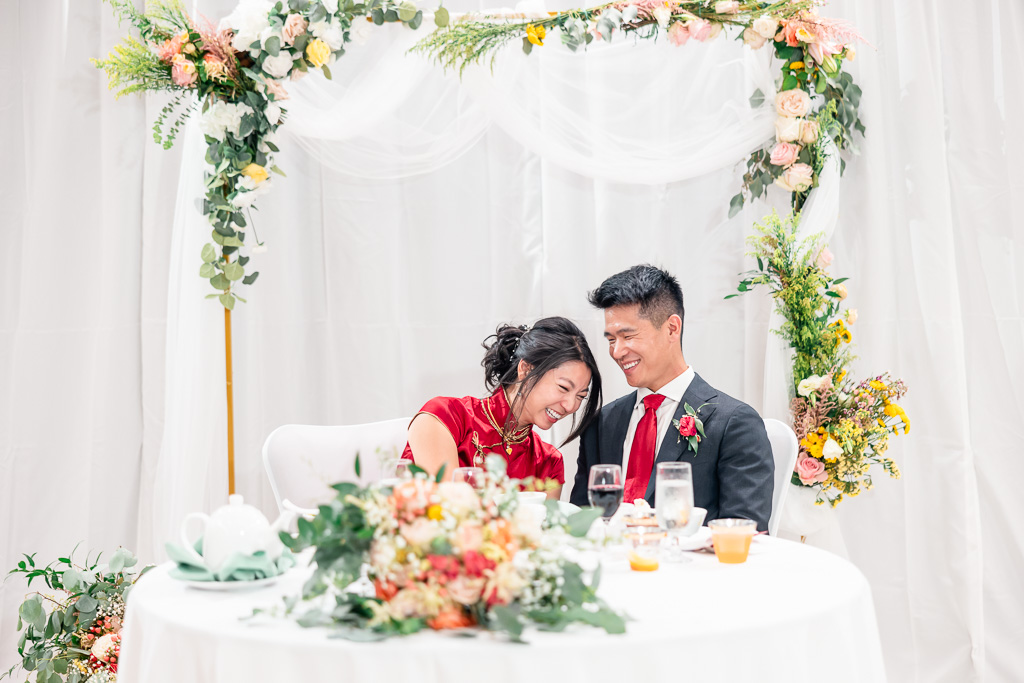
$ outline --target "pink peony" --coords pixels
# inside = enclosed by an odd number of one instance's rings
[[[781,187],[791,192],[801,192],[805,191],[811,187],[813,183],[813,170],[809,165],[802,163],[795,163],[786,169],[783,173],[775,182]]]
[[[833,262],[834,256],[827,246],[823,246],[817,255],[815,265],[822,270],[827,269],[831,264]]]
[[[157,48],[157,53],[160,60],[166,63],[171,63],[174,57],[181,53],[182,46],[187,38],[187,33],[184,32],[164,41],[162,45]]]
[[[460,576],[448,584],[447,587],[450,597],[456,602],[462,605],[473,605],[479,601],[486,583],[486,579],[482,578],[470,578],[466,576]]]
[[[296,38],[304,33],[308,26],[307,20],[298,14],[291,14],[286,21],[282,30],[282,38],[285,45],[293,45]]]
[[[198,71],[195,64],[182,55],[179,54],[173,57],[172,66],[172,79],[175,84],[182,87],[188,87],[194,84],[198,77]]]
[[[803,484],[810,485],[827,481],[828,476],[825,470],[825,465],[819,460],[801,453],[798,458],[795,468],[796,473]]]
[[[801,146],[785,142],[779,142],[772,149],[770,155],[770,163],[775,166],[788,167],[796,161],[801,150]]]
[[[777,113],[781,116],[788,117],[802,117],[809,111],[811,104],[810,96],[803,90],[799,88],[793,88],[778,93],[775,100]]]
[[[429,546],[434,537],[438,535],[439,531],[435,524],[424,517],[419,517],[410,524],[402,524],[399,529],[400,535],[413,547],[422,549]]]
[[[686,26],[683,22],[677,21],[672,24],[668,31],[669,40],[674,45],[678,47],[686,44],[690,37],[690,34]]]
[[[712,26],[710,22],[699,18],[695,18],[690,21],[687,27],[691,37],[700,42],[706,41],[711,35]]]
[[[454,547],[462,553],[479,550],[483,543],[483,530],[482,525],[478,522],[464,522],[456,529],[453,541]]]

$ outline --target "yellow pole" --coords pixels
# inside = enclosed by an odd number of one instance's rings
[[[234,439],[233,434],[234,430],[233,422],[232,352],[231,329],[231,311],[224,307],[225,343],[227,415],[228,469],[228,491],[230,496],[235,493]]]

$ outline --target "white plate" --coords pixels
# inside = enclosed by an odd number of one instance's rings
[[[275,576],[262,579],[247,581],[199,581],[180,579],[175,579],[194,589],[218,592],[235,592],[240,591],[255,590],[269,586],[277,582],[280,576]]]
[[[681,536],[679,539],[679,547],[683,550],[695,550],[707,546],[711,540],[711,533],[709,528],[704,526],[691,536]]]

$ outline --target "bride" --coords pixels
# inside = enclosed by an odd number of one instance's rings
[[[533,428],[545,429],[572,415],[573,430],[563,444],[579,436],[596,416],[601,404],[601,380],[595,359],[582,331],[569,319],[550,316],[539,321],[531,328],[503,325],[484,341],[485,354],[483,360],[486,388],[493,393],[485,398],[467,397],[437,397],[429,400],[409,423],[408,442],[402,456],[435,475],[444,465],[447,480],[456,467],[483,467],[485,456],[493,451],[506,459],[508,476],[519,479],[554,480],[558,486],[548,491],[548,498],[558,499],[564,479],[563,455],[555,447],[542,441]],[[582,418],[577,422],[576,413],[585,402]]]

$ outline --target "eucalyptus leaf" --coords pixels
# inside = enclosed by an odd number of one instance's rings
[[[212,263],[203,263],[199,271],[199,276],[208,279],[213,277],[216,273],[216,269]]]
[[[224,293],[219,296],[219,300],[222,305],[228,310],[233,310],[235,302],[234,297],[229,293]]]
[[[214,246],[208,243],[203,246],[201,253],[201,258],[205,263],[209,263],[213,262],[216,258],[216,251]]]
[[[236,262],[232,262],[225,265],[224,275],[228,280],[233,281],[241,279],[244,275],[244,268]]]
[[[220,290],[226,290],[230,289],[231,285],[230,281],[221,273],[219,273],[211,279],[210,283],[213,288]]]
[[[442,6],[437,8],[434,13],[434,22],[437,27],[442,28],[447,27],[449,24],[450,18],[448,10]]]
[[[567,521],[569,533],[575,537],[583,537],[586,535],[594,521],[602,516],[602,509],[594,507],[587,507],[569,516]]]

